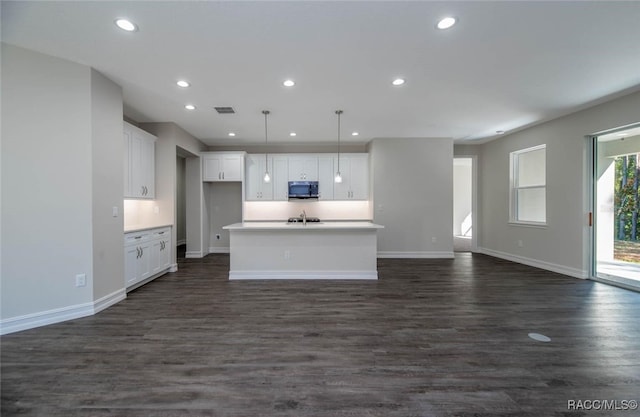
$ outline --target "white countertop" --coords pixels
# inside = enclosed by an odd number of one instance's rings
[[[144,226],[140,225],[131,226],[127,227],[124,228],[124,233],[137,232],[145,231],[147,230],[161,228],[167,227],[171,227],[174,225],[170,224],[162,224],[158,225],[152,225],[154,226],[148,225]]]
[[[240,231],[244,230],[248,231],[261,230],[355,230],[378,229],[385,227],[368,221],[343,221],[309,222],[305,225],[302,223],[290,223],[284,221],[247,222],[231,224],[223,227],[223,229],[228,230]]]

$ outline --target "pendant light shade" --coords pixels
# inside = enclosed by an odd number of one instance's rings
[[[265,148],[265,173],[263,177],[263,181],[266,183],[269,183],[271,179],[270,175],[268,171],[268,154]],[[270,113],[271,112],[267,110],[263,110],[262,112],[264,116],[265,124],[265,147],[268,143],[268,136],[267,121],[267,117]]]
[[[337,116],[338,123],[337,128],[337,134],[338,150],[337,154],[338,158],[337,163],[337,170],[334,178],[334,182],[337,183],[342,183],[342,178],[340,170],[340,128],[341,114],[344,112],[341,110],[336,110],[335,112]]]

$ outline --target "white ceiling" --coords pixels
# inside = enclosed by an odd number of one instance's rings
[[[457,143],[479,143],[495,138],[497,129],[509,132],[577,110],[609,98],[640,89],[640,1],[560,2],[489,1],[455,2],[352,1],[296,2],[198,1],[160,2],[138,1],[114,2],[2,2],[2,41],[92,66],[123,87],[126,115],[140,122],[173,121],[208,144],[259,143],[264,141],[263,109],[269,109],[269,141],[305,143],[336,142],[337,129],[336,109],[342,109],[342,140],[363,143],[375,138],[420,137],[453,137]],[[116,17],[127,17],[139,25],[139,32],[125,33],[113,25]],[[453,28],[443,31],[434,29],[438,19],[451,14],[460,20]],[[213,106],[233,106],[236,115],[217,115]],[[401,75],[408,82],[397,88],[389,82]],[[184,90],[174,84],[180,78],[193,84]],[[281,86],[287,77],[298,83],[293,89]],[[194,112],[183,109],[186,102],[198,106]],[[361,133],[357,138],[350,135],[354,129]],[[227,136],[231,130],[238,134],[233,139]],[[295,138],[288,137],[290,131],[298,132]]]

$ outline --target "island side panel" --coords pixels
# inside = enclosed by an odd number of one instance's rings
[[[230,230],[230,279],[377,279],[377,241],[375,229],[355,230],[297,230]]]

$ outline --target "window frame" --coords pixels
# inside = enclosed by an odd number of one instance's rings
[[[546,144],[542,144],[510,152],[510,167],[509,190],[509,224],[522,226],[537,227],[547,227],[547,180],[546,169],[547,161]],[[543,149],[545,152],[545,177],[544,185],[527,186],[521,187],[517,185],[519,178],[519,159],[521,155]],[[541,222],[540,221],[522,220],[518,219],[518,191],[528,189],[540,189],[544,190],[545,201],[544,208],[544,215],[545,221]]]

